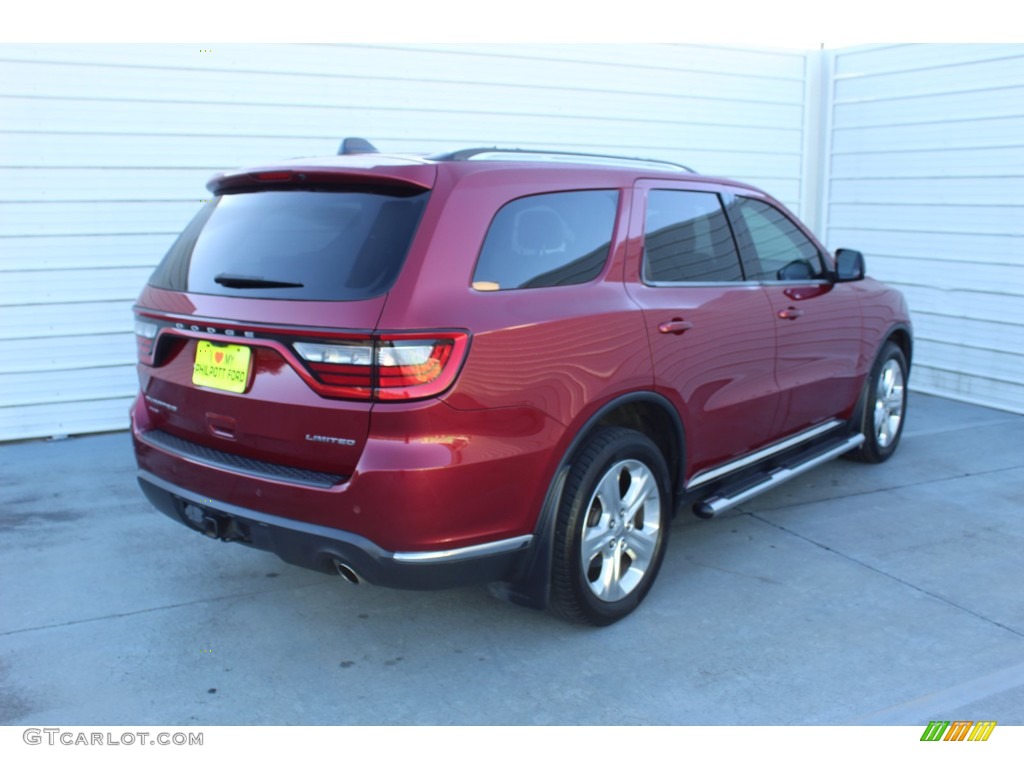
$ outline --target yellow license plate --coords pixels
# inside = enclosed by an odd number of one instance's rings
[[[192,381],[197,385],[238,393],[244,392],[248,380],[251,357],[251,348],[239,345],[220,345],[205,341],[199,341],[197,345]]]

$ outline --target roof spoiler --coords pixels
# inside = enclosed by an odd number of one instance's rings
[[[345,137],[339,148],[338,155],[345,155],[370,154],[375,154],[379,152],[368,140],[357,137]]]

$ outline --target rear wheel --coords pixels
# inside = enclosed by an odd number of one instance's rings
[[[551,611],[568,620],[601,626],[611,624],[632,612],[646,596],[661,565],[669,530],[670,493],[665,459],[652,441],[637,431],[614,427],[598,430],[577,454],[567,480],[558,515],[552,573]]]
[[[870,463],[879,463],[885,461],[895,452],[901,436],[906,413],[907,395],[907,363],[903,351],[893,342],[886,342],[876,360],[866,385],[862,430],[865,440],[855,457]]]

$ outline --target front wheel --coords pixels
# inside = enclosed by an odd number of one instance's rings
[[[617,622],[634,610],[650,590],[663,558],[669,530],[670,505],[669,474],[664,458],[654,443],[640,432],[614,427],[600,429],[582,446],[573,463],[559,507],[552,570],[551,610],[565,620],[602,626]]]
[[[901,436],[906,415],[908,366],[903,352],[894,342],[887,342],[883,347],[873,366],[867,382],[862,427],[865,440],[855,457],[870,463],[879,463],[885,461],[895,452]]]

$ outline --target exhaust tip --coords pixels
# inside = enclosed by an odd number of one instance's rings
[[[357,573],[348,564],[336,559],[333,561],[336,570],[339,575],[348,582],[354,585],[358,585],[360,583],[360,579]]]
[[[221,538],[221,530],[219,522],[217,519],[208,515],[202,518],[203,533],[208,537],[213,539],[217,539]]]

